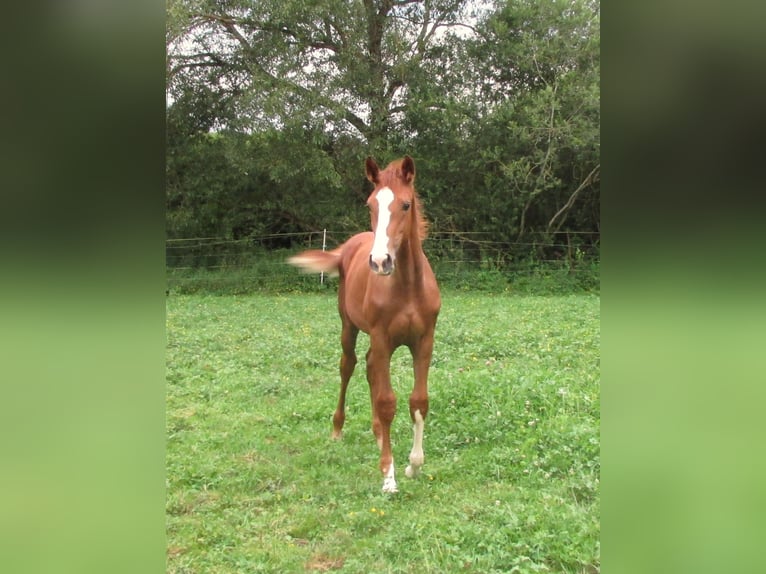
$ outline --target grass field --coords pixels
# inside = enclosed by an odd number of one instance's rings
[[[361,359],[350,385],[343,441],[331,441],[331,416],[338,398],[339,322],[334,294],[212,296],[208,295],[171,295],[167,300],[167,571],[171,573],[410,572],[555,572],[592,573],[600,571],[599,462],[599,298],[595,295],[537,297],[444,292],[430,377],[430,410],[425,433],[425,465],[418,479],[407,479],[403,472],[413,437],[406,404],[412,383],[410,356],[404,347],[393,355],[392,381],[400,403],[391,433],[400,493],[382,495],[377,448],[370,427],[370,404],[363,360],[368,338],[360,333],[357,352]]]

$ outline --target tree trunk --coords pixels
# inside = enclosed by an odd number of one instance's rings
[[[385,28],[389,13],[393,5],[393,0],[382,0],[379,4],[372,0],[365,0],[368,26],[368,47],[369,91],[366,97],[370,107],[369,127],[367,135],[368,145],[370,155],[379,157],[386,148],[389,112],[386,97],[386,81],[385,76],[382,45]]]

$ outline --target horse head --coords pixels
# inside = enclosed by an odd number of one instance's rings
[[[414,162],[410,155],[393,162],[381,171],[375,161],[369,156],[366,161],[366,177],[375,186],[367,201],[370,211],[372,230],[374,234],[374,241],[369,257],[370,270],[379,275],[389,275],[394,272],[398,250],[404,241],[421,233],[421,223],[416,208],[418,200],[414,187],[415,169]]]

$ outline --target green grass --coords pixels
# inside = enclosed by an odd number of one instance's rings
[[[410,356],[405,347],[394,353],[391,378],[400,403],[391,434],[400,492],[392,496],[382,494],[377,449],[370,427],[370,405],[363,361],[368,339],[361,333],[356,351],[361,359],[350,385],[343,441],[331,441],[331,416],[338,398],[339,323],[334,293],[236,296],[172,295],[167,299],[167,521],[168,573],[304,572],[308,571],[373,572],[598,572],[600,568],[599,471],[599,297],[592,295],[541,297],[477,294],[445,291],[430,377],[430,410],[425,433],[425,465],[418,479],[407,479],[403,472],[413,437],[406,404],[412,383]]]

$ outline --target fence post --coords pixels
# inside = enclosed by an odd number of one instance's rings
[[[326,227],[323,231],[322,251],[324,252],[326,249]],[[323,286],[324,272],[321,272],[320,277],[320,284],[322,284]]]

